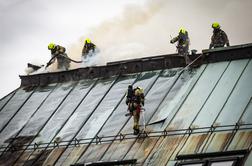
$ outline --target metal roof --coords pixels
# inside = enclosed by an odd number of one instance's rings
[[[252,44],[203,51],[202,66],[195,68],[183,68],[181,57],[171,56],[159,56],[155,58],[148,58],[110,63],[106,66],[93,68],[94,77],[83,74],[77,78],[69,75],[90,69],[80,69],[66,72],[26,76],[21,76],[22,84],[19,88],[0,100],[0,165],[63,165],[91,163],[95,164],[99,161],[106,163],[112,163],[137,160],[138,165],[174,165],[177,161],[176,156],[217,152],[226,152],[247,149],[251,152],[252,144],[252,90],[251,85],[252,79],[251,75],[252,71]],[[133,121],[130,116],[123,116],[128,111],[125,102],[125,93],[129,84],[143,87],[146,99],[144,117],[148,125],[146,131],[138,136],[133,135],[132,127]],[[127,67],[119,73],[115,70],[122,65]],[[110,71],[111,75],[101,76],[104,70]],[[139,122],[143,125],[143,115]],[[252,161],[250,156],[247,162]],[[144,68],[144,63],[149,66]]]

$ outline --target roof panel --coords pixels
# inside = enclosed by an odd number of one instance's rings
[[[53,149],[51,153],[49,155],[47,159],[43,162],[43,166],[50,166],[54,165],[57,160],[63,152],[65,148],[57,148]]]
[[[89,162],[100,161],[101,158],[104,153],[110,144],[92,144],[92,146],[91,144],[87,150],[84,155],[81,156],[78,162],[79,163],[85,163]]]
[[[199,153],[201,148],[204,143],[208,138],[211,135],[207,133],[205,134],[194,134],[190,135],[188,139],[183,147],[179,153],[179,155],[184,154],[192,154]]]
[[[66,122],[69,117],[73,114],[76,109],[78,105],[83,100],[90,90],[95,82],[95,80],[83,80],[85,81],[80,81],[71,92],[57,110],[56,112],[50,120],[43,128],[36,139],[35,139],[33,143],[34,143],[45,142],[43,143],[51,142],[57,133],[63,126]]]
[[[71,152],[67,157],[63,163],[61,164],[64,165],[68,165],[68,166],[72,164],[76,163],[79,157],[83,152],[86,148],[86,146],[77,146],[79,147],[74,147]]]
[[[252,160],[252,153],[250,152],[249,156],[248,156],[246,161],[245,162],[244,166],[251,166]]]
[[[193,123],[192,127],[207,127],[211,126],[214,120],[217,116],[224,105],[229,96],[232,91],[242,72],[246,66],[248,62],[248,60],[238,60],[236,61],[232,61],[225,72],[210,96],[204,105],[197,117]]]
[[[226,104],[215,123],[217,125],[232,125],[236,123],[238,121],[244,110],[250,101],[252,92],[251,84],[252,80],[251,74],[252,72],[252,62],[250,59],[250,61],[244,72],[242,74],[239,80],[239,81],[233,91]]]
[[[6,140],[11,137],[13,137],[13,139],[24,126],[31,117],[37,110],[40,105],[41,105],[48,95],[52,92],[55,87],[55,85],[50,85],[52,86],[49,86],[41,88],[37,88],[30,98],[27,101],[16,115],[9,123],[6,127],[0,134],[0,144],[1,144]]]
[[[227,67],[229,63],[227,62],[218,62],[220,63],[209,64],[194,87],[193,89],[187,97],[183,104],[169,126],[167,126],[171,129],[182,129],[187,128],[191,125],[192,121],[203,105],[208,98],[221,76]]]
[[[153,86],[148,93],[148,94],[145,99],[145,105],[144,107],[146,108],[145,117],[146,122],[150,121],[151,118],[155,112],[158,106],[160,105],[164,98],[167,94],[170,89],[177,80],[178,76],[176,73],[178,72],[178,69],[171,69],[169,70],[164,70],[159,77]]]
[[[147,160],[146,160],[144,165],[155,165],[162,166],[166,165],[166,164],[170,158],[176,150],[181,142],[182,140],[182,143],[185,137],[183,136],[167,136],[169,137],[165,137],[162,141],[162,143],[156,145],[156,146],[152,151],[150,154],[150,155]]]
[[[143,164],[146,159],[147,158],[154,147],[159,139],[160,138],[147,138],[149,139],[144,139],[144,141],[140,144],[142,145],[133,151],[135,151],[134,155],[130,155],[130,152],[128,153],[124,159],[137,159],[137,163]],[[131,150],[132,152],[132,149]]]
[[[15,93],[15,91],[12,92],[0,100],[0,113],[3,108],[13,96]]]
[[[62,166],[62,165],[67,158],[74,148],[75,147],[69,147],[64,149],[62,154],[60,156],[55,164],[55,166]]]
[[[158,108],[156,112],[152,118],[149,123],[155,123],[164,120],[166,120],[164,126],[168,126],[167,125],[176,113],[183,100],[185,99],[187,95],[193,87],[193,86],[202,73],[206,67],[206,65],[202,65],[199,69],[195,70],[195,69],[190,70],[186,70],[182,72],[178,79],[172,87],[167,95]]]
[[[37,135],[40,130],[47,122],[51,116],[55,111],[58,106],[59,106],[66,96],[74,86],[74,83],[67,83],[63,84],[58,84],[54,91],[48,96],[46,100],[43,104],[38,110],[29,120],[23,129],[20,134],[20,136],[22,136]]]
[[[71,139],[75,137],[75,135],[80,129],[86,121],[97,105],[101,101],[103,97],[107,92],[113,84],[116,78],[112,77],[113,78],[99,80],[89,93],[84,100],[79,106],[75,112],[71,116],[68,120],[67,122],[57,135],[57,137],[61,140],[68,141],[73,140]]]
[[[245,149],[249,149],[250,146],[252,142],[252,131],[250,130],[248,131],[238,131],[235,135],[233,139],[228,148],[228,150],[236,150]]]
[[[125,92],[130,84],[133,84],[136,78],[136,75],[133,75],[125,77],[120,77],[113,86],[102,101],[88,120],[80,131],[78,135],[75,137],[83,139],[88,138],[93,138],[104,124],[104,123],[115,110],[122,100],[125,95]]]
[[[34,91],[28,91],[22,88],[19,88],[16,92],[15,94],[3,109],[1,110],[0,115],[0,132],[4,129],[9,121],[10,120],[12,119],[22,106],[25,102],[30,96],[33,92]]]
[[[229,142],[232,138],[232,132],[222,132],[220,133],[213,133],[209,139],[209,140],[206,145],[204,149],[202,150],[205,152],[211,152],[224,151],[224,150],[228,144]]]
[[[245,112],[242,116],[240,120],[240,123],[243,124],[252,124],[252,97],[251,97],[249,102],[246,108]]]
[[[134,139],[130,139],[128,140],[124,140],[120,142],[118,141],[113,142],[113,144],[111,145],[103,156],[101,160],[107,161],[116,160],[123,160],[123,159],[130,149],[131,149],[132,145],[137,141]]]

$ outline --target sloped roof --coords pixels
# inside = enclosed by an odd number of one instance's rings
[[[14,164],[21,165],[68,165],[78,163],[86,163],[100,161],[128,160],[137,159],[137,163],[141,165],[174,165],[177,155],[212,152],[229,151],[247,149],[251,150],[252,136],[252,109],[251,102],[252,90],[251,86],[252,78],[252,44],[236,46],[225,49],[205,50],[200,61],[202,65],[197,68],[182,68],[186,65],[181,57],[167,55],[156,57],[110,63],[106,66],[73,70],[59,73],[44,74],[29,76],[21,76],[22,82],[21,87],[0,100],[0,165],[10,165]],[[146,123],[146,132],[138,136],[133,135],[132,130],[133,119],[125,115],[127,108],[125,101],[125,92],[129,84],[143,87],[145,91],[146,101],[144,106],[146,110],[141,117],[141,124]]]

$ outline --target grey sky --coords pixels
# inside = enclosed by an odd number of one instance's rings
[[[76,59],[80,58],[80,52],[85,37],[90,37],[97,45],[101,49],[103,62],[115,60],[175,52],[175,47],[169,43],[170,35],[175,36],[178,30],[181,26],[185,27],[188,31],[191,39],[191,47],[200,50],[208,47],[212,30],[210,26],[212,22],[219,21],[223,29],[228,34],[231,45],[252,42],[252,25],[251,21],[252,11],[252,0],[183,0],[179,1],[175,0],[94,0],[59,0],[50,1],[48,0],[14,0],[8,1],[0,0],[0,18],[1,22],[0,31],[0,53],[1,61],[0,70],[2,78],[0,84],[0,98],[16,88],[20,85],[19,74],[24,74],[24,70],[28,61],[29,62],[44,64],[50,59],[50,54],[47,49],[48,42],[53,42],[65,46],[69,55]]]

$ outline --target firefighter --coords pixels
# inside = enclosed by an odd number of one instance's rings
[[[53,44],[55,43],[51,43],[48,45],[48,49],[51,50],[51,56],[52,56],[51,60],[47,63],[47,67],[56,61],[54,60],[57,59],[57,68],[59,69],[63,69],[68,70],[68,69],[70,66],[70,61],[66,53],[64,52],[67,50],[63,47],[59,45]]]
[[[134,120],[134,124],[133,127],[134,133],[135,135],[139,134],[139,124],[140,114],[141,110],[144,105],[144,92],[142,88],[138,87],[134,89],[134,94],[132,100],[133,111],[132,112]]]
[[[84,45],[82,51],[82,56],[85,60],[89,54],[90,55],[92,56],[92,55],[95,51],[96,45],[92,43],[90,39],[88,38],[87,38],[84,43]]]
[[[224,47],[226,44],[226,46],[230,46],[228,38],[225,32],[221,29],[220,28],[220,24],[216,22],[212,24],[213,32],[213,34],[211,38],[211,42],[209,46],[209,49],[213,48]]]
[[[189,53],[189,46],[190,42],[189,38],[188,33],[184,28],[180,28],[178,36],[170,40],[170,44],[171,42],[172,44],[176,42],[177,42],[177,50],[179,55],[185,57],[186,64],[188,64],[190,60],[189,59],[188,57]]]

